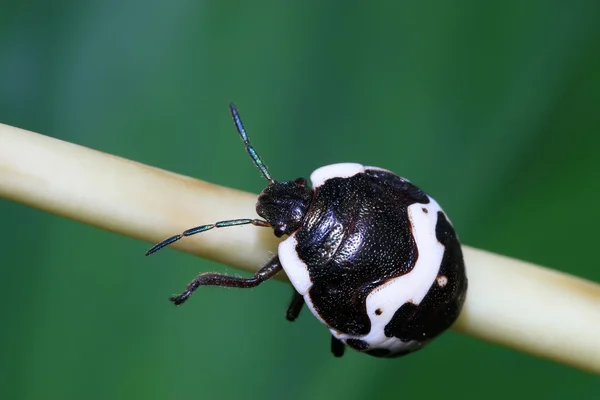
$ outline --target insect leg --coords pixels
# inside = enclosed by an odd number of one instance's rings
[[[184,303],[195,290],[201,286],[216,286],[242,288],[249,288],[258,286],[261,283],[271,278],[281,271],[282,267],[278,256],[275,256],[251,278],[244,278],[215,273],[201,273],[198,277],[188,284],[186,291],[176,296],[171,297],[170,300],[177,305]]]
[[[289,321],[294,321],[298,316],[305,303],[303,296],[299,294],[295,289],[293,295],[293,296],[286,313],[286,319]]]
[[[332,335],[331,338],[331,351],[335,357],[342,357],[344,354],[345,348],[345,344],[341,341]]]

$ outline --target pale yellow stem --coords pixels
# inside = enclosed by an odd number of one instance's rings
[[[0,196],[55,214],[128,236],[154,243],[192,226],[233,218],[247,218],[255,216],[256,195],[200,181],[41,135],[0,124]],[[479,338],[588,371],[600,374],[600,285],[572,276],[532,264],[464,246],[469,282],[469,290],[464,309],[453,329]],[[207,235],[191,237],[176,243],[171,247],[248,271],[255,271],[276,252],[277,241],[270,229],[229,228],[226,232],[216,230]]]

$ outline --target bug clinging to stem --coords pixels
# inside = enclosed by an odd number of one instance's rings
[[[234,277],[216,273],[203,273],[189,283],[185,291],[171,299],[176,305],[183,304],[198,287],[210,285],[245,288],[257,286],[284,269],[295,289],[286,314],[288,320],[295,321],[305,303],[316,317],[329,328],[331,335],[331,351],[336,356],[342,356],[346,347],[378,357],[397,357],[418,350],[449,327],[457,318],[464,302],[468,286],[460,244],[451,223],[437,202],[409,181],[385,169],[352,163],[333,164],[319,168],[310,175],[311,188],[303,178],[282,182],[274,180],[250,141],[235,106],[231,103],[230,110],[234,123],[250,157],[268,183],[257,199],[256,212],[262,219],[233,219],[195,227],[173,236],[152,247],[146,254],[151,254],[183,238],[213,229],[249,224],[260,227],[272,227],[276,237],[289,236],[279,244],[278,253],[250,278]]]

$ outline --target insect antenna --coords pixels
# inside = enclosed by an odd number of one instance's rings
[[[265,179],[269,181],[272,184],[277,183],[271,176],[267,168],[256,151],[250,143],[249,139],[242,122],[236,107],[232,102],[230,105],[230,109],[232,117],[238,132],[244,142],[246,150],[252,159],[254,163],[258,168]]]
[[[222,221],[211,224],[203,225],[188,229],[177,235],[175,235],[157,244],[146,252],[146,256],[150,255],[167,246],[185,237],[190,236],[216,228],[220,228],[243,225],[250,224],[261,227],[270,227],[271,225],[265,221],[257,219],[237,219],[233,220]]]

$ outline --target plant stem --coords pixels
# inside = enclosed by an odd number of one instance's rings
[[[38,134],[0,124],[0,196],[55,214],[117,233],[154,243],[193,226],[234,218],[255,218],[255,195],[186,177]],[[469,290],[463,311],[453,329],[495,343],[591,372],[600,374],[600,285],[572,276],[518,260],[463,246],[469,281]],[[187,238],[175,243],[171,247],[248,271],[254,272],[276,252],[278,242],[270,229],[232,229],[216,230],[207,235]]]

